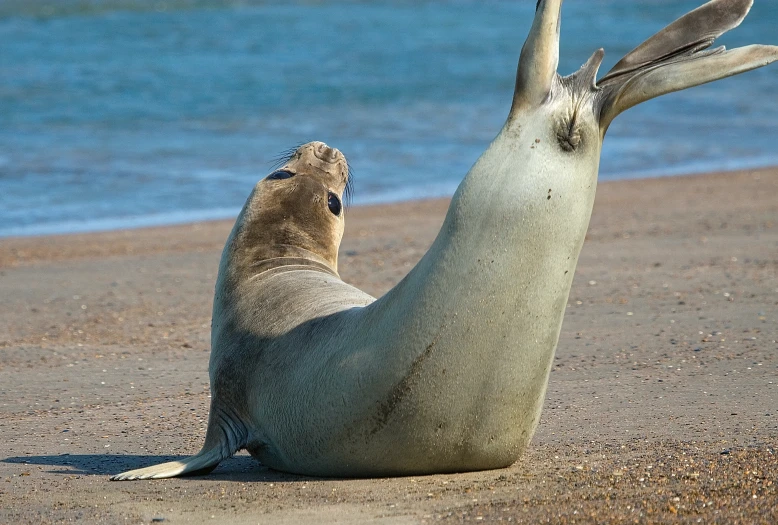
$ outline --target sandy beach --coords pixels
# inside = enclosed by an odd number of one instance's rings
[[[0,239],[0,523],[323,523],[744,523],[778,524],[778,168],[752,171],[602,183],[570,297],[541,422],[529,451],[512,468],[486,472],[393,479],[327,480],[294,476],[268,470],[243,453],[221,464],[211,476],[146,482],[108,482],[109,474],[195,453],[202,443],[207,416],[210,309],[219,256],[232,223],[223,222],[66,236]],[[346,213],[347,229],[339,258],[342,278],[377,296],[399,281],[430,245],[443,219],[446,199],[352,208]]]

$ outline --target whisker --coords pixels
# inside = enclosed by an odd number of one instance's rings
[[[296,145],[288,149],[283,151],[276,156],[271,160],[270,167],[271,170],[276,170],[281,167],[285,164],[292,158],[295,153],[302,145],[306,144],[306,142],[301,142]]]
[[[347,174],[347,181],[344,189],[343,196],[343,201],[346,208],[348,208],[351,204],[354,190],[353,186],[354,170],[346,158]]]

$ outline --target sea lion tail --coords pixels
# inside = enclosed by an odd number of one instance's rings
[[[238,416],[229,410],[216,407],[212,404],[209,416],[209,420],[205,442],[199,453],[181,461],[174,461],[125,472],[112,476],[109,480],[116,481],[171,478],[179,476],[198,475],[204,475],[210,473],[220,462],[246,446],[249,432]]]

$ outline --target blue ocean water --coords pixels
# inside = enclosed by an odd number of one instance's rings
[[[322,140],[346,153],[355,172],[355,204],[449,195],[500,128],[509,109],[518,55],[532,20],[535,0],[358,1],[72,0],[0,0],[0,236],[72,232],[162,224],[233,216],[279,152],[309,140]],[[622,114],[610,128],[603,152],[600,179],[672,174],[778,164],[778,65],[657,99]],[[702,1],[698,0],[566,0],[563,13],[560,73],[572,73],[600,46],[607,50],[603,73],[635,45]],[[730,47],[755,43],[778,43],[778,2],[758,0],[743,25],[719,40]]]

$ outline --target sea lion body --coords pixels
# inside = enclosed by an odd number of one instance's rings
[[[235,361],[215,357],[212,367],[215,398],[220,398],[218,377],[246,376],[251,383],[248,400],[229,404],[250,407],[248,450],[264,464],[283,471],[328,476],[378,476],[500,468],[512,464],[528,445],[540,415],[555,348],[575,268],[593,204],[598,165],[573,173],[544,161],[544,148],[555,148],[553,128],[539,135],[508,126],[479,160],[454,198],[440,234],[418,266],[393,290],[377,301],[334,276],[318,270],[277,268],[237,284],[245,303],[236,306],[236,318],[248,320],[254,335],[269,344],[245,346],[262,348],[259,362],[247,371],[245,356]],[[233,327],[223,336],[224,310],[214,311],[213,346],[215,355],[234,355],[242,350],[228,347],[236,339]],[[518,164],[546,173],[529,181],[514,176],[513,167]],[[456,268],[456,274],[433,279],[448,264]],[[236,291],[217,287],[217,296],[235,297]],[[472,224],[473,208],[480,208],[477,228]],[[498,196],[489,195],[492,184],[502,188]],[[504,246],[522,247],[520,258],[515,251]],[[226,266],[235,264],[225,251]]]
[[[456,472],[504,467],[518,460],[537,427],[575,268],[593,207],[602,140],[611,121],[623,110],[656,96],[759,67],[778,59],[778,48],[767,46],[705,51],[716,36],[738,25],[750,8],[751,0],[714,0],[683,17],[624,57],[598,84],[595,78],[604,53],[599,49],[577,73],[563,78],[557,74],[561,0],[541,0],[520,60],[512,108],[504,128],[458,186],[439,235],[423,258],[399,284],[378,300],[341,281],[337,273],[337,250],[344,227],[339,201],[348,183],[348,167],[341,153],[319,142],[302,146],[282,169],[259,182],[242,210],[223,252],[214,300],[210,370],[212,402],[204,449],[190,458],[120,474],[111,479],[144,479],[206,472],[239,449],[246,448],[266,466],[290,472],[323,476],[376,476]]]

